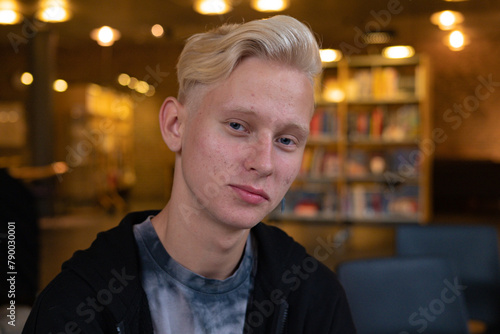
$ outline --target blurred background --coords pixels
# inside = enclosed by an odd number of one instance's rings
[[[18,219],[17,226],[26,225],[27,248],[39,250],[26,270],[37,273],[34,290],[42,289],[58,272],[62,263],[77,249],[88,247],[98,232],[116,225],[125,213],[132,210],[162,208],[169,199],[174,156],[163,143],[158,125],[158,111],[165,97],[177,93],[175,64],[186,39],[193,34],[227,22],[236,23],[282,14],[290,15],[308,24],[316,34],[322,48],[337,50],[343,56],[337,66],[339,82],[349,81],[347,72],[357,56],[378,56],[388,46],[400,45],[411,46],[415,55],[409,65],[425,69],[424,96],[417,101],[426,107],[420,114],[423,131],[418,146],[427,156],[420,199],[425,205],[426,215],[407,223],[486,224],[498,227],[500,208],[500,51],[500,2],[492,0],[450,1],[432,0],[360,0],[356,1],[290,0],[283,7],[259,8],[256,1],[245,0],[200,2],[189,0],[108,1],[86,0],[0,0],[0,166],[17,185],[2,180],[3,212],[13,211],[2,222]],[[283,216],[269,221],[282,227],[312,252],[320,245],[329,245],[336,250],[321,259],[332,268],[342,259],[394,254],[394,229],[401,221],[372,220],[368,215],[358,219],[330,218],[315,219],[315,209],[306,219]],[[26,196],[32,196],[35,215],[22,218],[30,202],[13,191],[23,187]],[[201,13],[203,8],[220,12]],[[379,65],[368,62],[367,68]]]

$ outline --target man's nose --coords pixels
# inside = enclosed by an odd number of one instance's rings
[[[250,171],[254,171],[261,176],[267,176],[273,173],[274,169],[274,144],[271,138],[261,138],[255,141],[249,148],[249,151],[246,155],[245,164],[245,168]]]

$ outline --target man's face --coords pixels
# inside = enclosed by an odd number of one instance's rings
[[[197,208],[189,213],[191,217],[200,217],[231,228],[251,228],[262,219],[279,204],[299,171],[314,106],[313,87],[305,74],[292,68],[253,57],[242,61],[228,79],[203,89],[203,94],[196,110],[189,111],[182,137],[182,146],[179,154],[182,176],[180,181],[182,201],[188,211]]]

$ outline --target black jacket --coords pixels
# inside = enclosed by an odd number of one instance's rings
[[[100,233],[89,249],[76,252],[72,258],[63,265],[62,271],[39,295],[22,334],[36,333],[51,334],[62,333],[119,333],[124,334],[153,333],[150,313],[147,298],[141,284],[140,273],[140,263],[132,226],[145,220],[148,215],[156,215],[156,211],[130,213],[118,226],[106,232]],[[247,311],[244,333],[338,333],[347,334],[355,332],[345,294],[334,273],[306,253],[304,249],[279,229],[260,223],[251,230],[257,240],[258,264],[254,289]]]

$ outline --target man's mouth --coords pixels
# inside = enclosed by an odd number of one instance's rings
[[[242,200],[248,203],[253,204],[259,204],[270,200],[269,196],[266,192],[261,189],[250,186],[244,185],[230,185],[233,190],[237,193]]]

